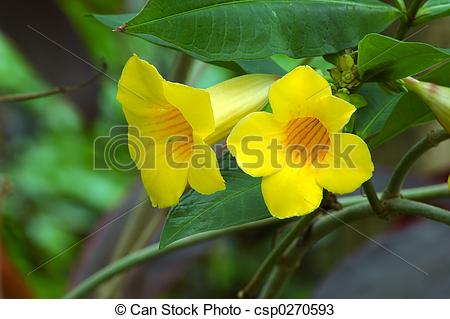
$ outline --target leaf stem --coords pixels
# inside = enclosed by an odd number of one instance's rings
[[[404,39],[405,36],[411,27],[413,26],[414,22],[417,12],[421,6],[423,0],[412,0],[411,4],[407,10],[406,15],[406,19],[403,19],[400,23],[399,27],[397,31],[396,38],[400,40]]]
[[[317,209],[316,211],[303,217],[297,222],[295,224],[290,231],[276,247],[270,253],[253,276],[249,283],[238,294],[239,298],[248,298],[255,297],[263,284],[265,279],[269,274],[272,269],[275,265],[278,259],[282,256],[285,251],[293,241],[302,234],[311,223],[316,217],[319,211]]]
[[[406,13],[407,11],[406,6],[404,0],[395,0],[395,3],[397,7],[401,12]]]
[[[403,184],[405,178],[408,172],[412,166],[420,156],[430,149],[436,146],[441,142],[449,138],[449,134],[444,130],[437,131],[432,131],[425,137],[415,144],[405,155],[400,161],[395,168],[382,197],[384,199],[389,199],[401,196],[400,195],[400,191]]]

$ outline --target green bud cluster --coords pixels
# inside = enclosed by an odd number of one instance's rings
[[[337,66],[329,71],[332,78],[335,86],[339,89],[344,88],[349,90],[355,88],[360,85],[358,70],[354,58],[355,53],[354,52],[350,53],[345,53],[334,58],[334,64]]]
[[[364,107],[368,102],[359,94],[351,93],[351,90],[356,89],[361,84],[357,68],[354,57],[357,52],[346,52],[341,55],[328,56],[328,60],[336,65],[336,67],[329,70],[333,82],[331,85],[334,95],[352,104],[358,108]]]

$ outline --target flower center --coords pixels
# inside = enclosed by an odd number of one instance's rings
[[[192,150],[193,140],[192,127],[177,108],[172,107],[168,109],[161,109],[157,110],[153,117],[153,121],[149,124],[152,128],[152,137],[155,139],[156,143],[161,143],[166,149],[166,156],[170,157],[177,162],[184,162],[189,160]]]
[[[330,142],[329,132],[317,118],[309,117],[301,117],[290,121],[287,126],[286,131],[285,147],[288,155],[288,159],[292,160],[295,165],[303,165],[307,163],[315,163],[319,160],[323,160],[329,148]]]

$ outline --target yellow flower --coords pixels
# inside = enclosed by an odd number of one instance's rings
[[[119,82],[117,98],[122,105],[125,116],[129,125],[128,140],[130,154],[140,171],[143,183],[154,207],[168,207],[177,203],[188,183],[195,190],[203,194],[211,194],[226,187],[219,170],[216,155],[210,145],[225,137],[237,121],[243,116],[260,109],[267,103],[268,90],[275,78],[269,75],[249,75],[236,78],[221,83],[207,90],[194,88],[182,84],[166,81],[158,72],[154,66],[134,55],[126,63]]]
[[[333,96],[328,82],[309,67],[302,66],[295,69],[273,84],[269,93],[269,99],[274,113],[256,112],[248,115],[235,126],[227,140],[227,144],[239,165],[245,172],[253,176],[262,176],[262,193],[267,206],[272,215],[279,218],[285,218],[307,214],[319,207],[323,194],[323,188],[336,193],[352,192],[371,177],[374,168],[368,148],[364,141],[356,135],[340,132],[355,110],[354,106],[343,100]]]
[[[429,107],[441,125],[450,133],[450,88],[437,85],[433,83],[419,81],[411,77],[409,77],[404,79],[405,86],[411,91],[415,92]]]

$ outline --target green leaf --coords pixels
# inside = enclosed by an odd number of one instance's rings
[[[367,106],[356,111],[355,116],[355,133],[364,139],[377,133],[382,129],[386,121],[395,108],[395,106],[403,94],[394,94],[382,89],[377,83],[366,83],[360,88],[359,93],[367,100]]]
[[[259,73],[274,74],[282,76],[286,74],[286,71],[279,65],[269,57],[270,58],[258,60],[242,60],[234,62],[242,68],[245,73]]]
[[[170,211],[161,236],[160,244],[160,248],[163,248],[178,240],[192,235],[209,231],[227,228],[271,217],[264,203],[261,191],[261,179],[252,177],[246,174],[237,168],[234,159],[231,159],[231,167],[221,171],[227,186],[226,190],[210,195],[202,195],[194,191],[184,195],[177,206],[173,207]]]
[[[422,124],[434,119],[432,112],[429,108],[418,96],[411,92],[403,95],[385,123],[380,133],[368,142],[371,148],[375,148],[411,127]],[[434,70],[428,74],[419,79],[423,81],[435,83],[444,86],[450,86],[450,77],[447,75],[450,74],[450,63],[447,63],[442,66]]]
[[[450,1],[446,0],[428,0],[419,10],[416,16],[414,23],[415,25],[419,25],[427,22],[436,18],[445,17],[450,15]]]
[[[282,76],[287,73],[281,66],[269,57],[265,59],[253,60],[227,61],[220,61],[210,62],[210,64],[216,65],[230,70],[238,74],[255,73],[259,73],[274,74]],[[101,15],[95,14],[91,16],[113,30],[117,29],[119,27],[136,15],[136,14]],[[166,47],[174,48],[169,44],[150,36],[139,35],[139,37],[149,42]]]
[[[137,14],[133,13],[129,13],[131,14],[114,14],[110,15],[94,14],[91,16],[93,17],[100,22],[105,25],[114,30],[116,29]]]
[[[369,34],[360,41],[358,49],[358,70],[362,79],[366,81],[368,80],[375,81],[387,81],[399,79],[416,74],[430,67],[450,58],[450,54],[445,51],[424,43],[404,42],[385,36],[377,34]]]
[[[398,18],[400,13],[396,8],[376,0],[213,0],[153,0],[148,2],[139,14],[121,28],[125,32],[142,37],[150,41],[179,49],[197,58],[207,61],[245,60],[266,58],[276,54],[285,54],[294,58],[310,56],[317,56],[337,52],[356,45],[363,36],[369,33],[382,31]]]
[[[354,105],[355,107],[359,109],[360,108],[365,107],[368,103],[364,97],[362,95],[358,94],[350,94],[349,99],[350,97],[350,103]]]

